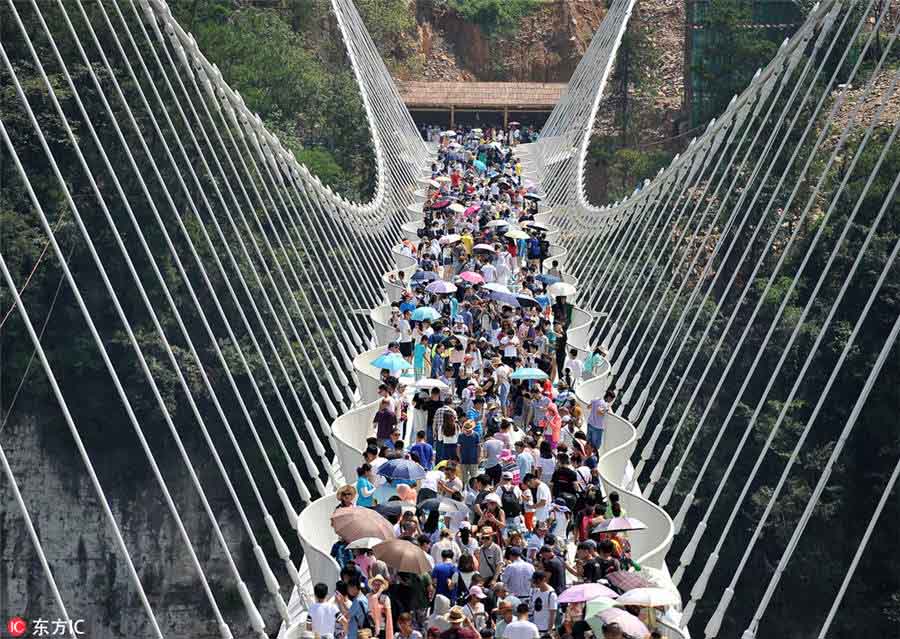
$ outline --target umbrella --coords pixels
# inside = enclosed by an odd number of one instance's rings
[[[453,233],[455,234],[450,234],[444,235],[439,238],[439,243],[443,245],[450,244],[457,242],[461,239],[461,235]]]
[[[647,528],[646,524],[637,519],[629,517],[614,517],[600,523],[591,530],[591,534],[600,533],[607,533],[628,531],[643,530]]]
[[[451,211],[458,213],[464,213],[466,209],[467,208],[458,203],[454,203],[449,206]]]
[[[513,372],[510,379],[527,380],[544,380],[548,378],[548,375],[542,370],[535,368],[524,368],[520,368]]]
[[[477,204],[475,204],[465,209],[464,214],[468,216],[472,215],[481,209],[481,205]]]
[[[384,539],[377,537],[363,537],[347,545],[347,549],[370,549],[376,545],[383,542]]]
[[[411,364],[398,354],[393,353],[380,356],[374,360],[371,365],[377,368],[390,370],[392,372],[404,370],[412,368]]]
[[[517,121],[513,121],[508,123],[509,126],[518,126],[521,124]]]
[[[540,308],[541,306],[539,302],[535,298],[530,295],[520,293],[515,295],[517,301],[520,307],[531,307]]]
[[[510,222],[507,220],[500,219],[496,219],[488,222],[485,226],[488,227],[492,227],[509,226]]]
[[[391,479],[395,479],[416,481],[425,477],[425,470],[417,463],[407,459],[394,459],[387,461],[380,465],[377,471],[378,475]]]
[[[474,167],[480,172],[482,172],[486,171],[487,167],[485,163],[479,160],[475,160],[473,163]]]
[[[632,572],[619,570],[608,573],[605,578],[610,585],[623,592],[638,588],[643,588],[652,586],[648,579],[639,572]]]
[[[649,608],[672,606],[680,606],[682,602],[678,594],[665,589],[652,587],[643,587],[629,590],[621,596],[617,602],[617,605],[626,606],[630,605]]]
[[[511,293],[499,291],[490,291],[490,298],[503,304],[516,308],[519,308],[519,303],[515,295]]]
[[[373,549],[375,556],[383,561],[397,571],[419,574],[431,572],[431,565],[425,552],[416,545],[406,540],[394,539],[377,545]]]
[[[410,278],[414,281],[429,281],[437,279],[437,274],[433,271],[427,271],[419,270]]]
[[[379,537],[383,539],[394,539],[394,533],[393,526],[382,516],[373,510],[356,506],[337,509],[331,516],[331,524],[337,535],[349,543],[365,537]]]
[[[603,636],[603,626],[614,623],[617,624],[624,634],[634,639],[644,639],[650,636],[650,631],[642,621],[633,615],[623,610],[616,608],[609,608],[598,613],[586,619],[588,623],[594,631],[597,636]]]
[[[561,281],[560,278],[547,274],[540,274],[536,276],[535,275],[535,279],[547,285],[551,285]]]
[[[566,282],[558,282],[549,286],[547,293],[554,297],[569,297],[573,296],[577,293],[577,289],[573,285]]]
[[[373,509],[386,518],[390,520],[396,520],[406,511],[414,512],[415,508],[412,504],[399,500],[392,500],[376,505]],[[378,540],[379,543],[384,540]]]
[[[470,510],[465,503],[457,501],[444,497],[437,497],[425,500],[418,504],[417,508],[422,511],[429,512],[437,508],[442,513],[463,512],[467,514]]]
[[[432,389],[436,388],[442,391],[449,391],[450,389],[449,385],[438,379],[432,378],[421,378],[414,383],[413,387],[421,389]]]
[[[584,617],[587,620],[603,611],[613,608],[615,605],[615,600],[609,597],[601,596],[587,602],[585,606]]]
[[[441,184],[437,181],[433,179],[432,179],[428,181],[429,185],[434,188],[439,188]]]
[[[442,209],[448,207],[450,204],[450,200],[441,200],[435,203],[430,207],[433,209]]]
[[[426,321],[424,320],[432,321],[441,317],[440,313],[431,307],[419,307],[412,313],[411,318],[416,321]]]
[[[450,177],[445,175],[441,175],[437,177],[434,179],[440,183],[447,183],[452,181]]]
[[[537,222],[531,221],[523,221],[521,224],[535,230],[542,231],[549,231],[550,228],[543,224]]]
[[[481,243],[482,244],[477,244],[473,247],[473,251],[480,252],[490,252],[492,253],[496,251],[493,246],[487,244]]]
[[[510,289],[504,285],[494,282],[492,282],[484,285],[484,289],[494,292],[502,293],[511,295],[512,293]]]
[[[453,284],[442,280],[438,280],[431,283],[426,287],[426,291],[436,294],[447,294],[455,292],[458,288]]]
[[[469,283],[474,284],[483,284],[484,280],[483,276],[473,271],[465,271],[460,274],[460,278]]]
[[[520,239],[526,239],[530,236],[527,233],[520,229],[511,229],[506,232],[505,235],[508,238],[517,240]]]
[[[599,583],[585,583],[571,586],[566,589],[559,598],[559,603],[571,603],[591,601],[600,596],[612,599],[619,597],[617,593],[609,588]]]
[[[544,198],[543,197],[535,193],[527,193],[524,197],[529,200],[536,201],[540,201]]]

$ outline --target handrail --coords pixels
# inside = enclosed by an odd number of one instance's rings
[[[380,370],[371,364],[374,360],[385,352],[385,346],[378,346],[378,347],[362,352],[353,359],[353,366],[357,374],[359,384],[357,389],[362,403],[368,403],[373,401],[378,398],[377,390],[381,383]]]
[[[356,477],[356,468],[361,462],[367,438],[372,430],[373,419],[379,407],[380,398],[371,402],[363,404],[344,413],[336,418],[332,424],[332,433],[335,445],[335,455],[343,475],[346,479]]]
[[[310,503],[298,514],[297,529],[298,537],[304,552],[304,557],[311,579],[311,585],[321,582],[329,586],[329,591],[333,593],[334,586],[340,578],[340,567],[334,558],[330,554],[331,547],[338,539],[331,526],[322,524],[328,521],[337,503],[336,493],[330,493]]]
[[[655,568],[664,569],[665,556],[673,541],[674,527],[670,516],[660,507],[644,497],[628,473],[634,472],[629,461],[637,443],[637,432],[632,424],[620,416],[610,413],[606,416],[603,449],[598,461],[598,470],[606,492],[618,492],[621,498],[620,502],[627,512],[647,525],[647,530],[633,533],[630,539],[635,560],[640,564]],[[602,376],[585,382],[576,387],[575,396],[585,413],[591,400],[602,394],[609,382],[608,376]]]

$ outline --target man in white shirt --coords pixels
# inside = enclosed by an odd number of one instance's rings
[[[558,602],[558,598],[555,592],[548,584],[547,573],[537,570],[533,575],[532,580],[534,587],[530,594],[531,619],[538,630],[540,634],[548,634],[555,625]]]
[[[412,332],[410,323],[411,311],[407,310],[398,319],[395,327],[399,335],[398,339],[399,349],[402,356],[407,359],[411,356],[413,351]]]
[[[530,594],[531,578],[535,570],[533,565],[524,561],[521,556],[521,549],[517,547],[512,547],[509,551],[512,561],[503,571],[501,578],[506,585],[510,593],[518,597],[524,598]]]
[[[568,369],[571,373],[571,378],[573,385],[581,379],[583,372],[583,363],[578,358],[578,350],[573,348],[569,350],[569,354],[564,363],[564,369]]]
[[[440,562],[442,557],[442,552],[445,550],[452,550],[454,558],[458,558],[461,554],[459,547],[451,537],[451,533],[450,529],[446,528],[440,531],[440,537],[438,541],[432,545],[430,553],[435,562]]]
[[[550,515],[550,505],[552,501],[552,496],[551,491],[548,485],[533,475],[529,475],[525,477],[526,484],[534,491],[534,518],[535,522],[542,522],[547,521]]]
[[[315,634],[323,639],[332,639],[334,636],[336,617],[340,614],[340,610],[335,603],[327,601],[328,589],[327,585],[323,583],[317,583],[314,587],[314,595],[317,601],[310,605],[308,612],[312,627],[312,630]]]
[[[495,266],[491,263],[487,263],[482,266],[481,270],[481,274],[484,279],[485,283],[490,283],[496,281],[497,277],[497,271]]]
[[[526,603],[521,603],[516,607],[517,620],[509,623],[505,627],[502,635],[502,639],[537,639],[541,636],[538,628],[535,624],[528,620],[529,612],[529,605]]]
[[[518,354],[518,349],[519,339],[510,329],[511,335],[508,333],[503,335],[500,340],[500,344],[503,350],[504,363],[505,363],[511,366]]]

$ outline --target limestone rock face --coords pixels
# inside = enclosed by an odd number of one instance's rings
[[[84,619],[83,628],[90,639],[153,637],[148,616],[140,601],[99,500],[61,418],[29,415],[9,421],[2,433],[2,443],[71,619]],[[220,635],[186,546],[154,480],[117,483],[108,469],[122,462],[91,456],[164,637],[170,638],[217,639]],[[37,619],[54,620],[61,616],[6,476],[0,480],[0,610],[4,620],[17,614],[33,624]],[[159,462],[214,595],[235,637],[253,636],[230,569],[183,463],[173,455],[164,455]],[[279,619],[269,596],[263,588],[245,531],[230,500],[226,501],[218,491],[210,497],[211,506],[234,559],[261,610],[271,633],[277,632]],[[222,479],[205,465],[197,469],[204,487]],[[55,432],[70,445],[48,445],[47,438]],[[146,466],[144,457],[127,461]],[[285,583],[282,591],[287,600],[291,592]]]

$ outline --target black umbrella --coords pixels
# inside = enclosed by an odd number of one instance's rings
[[[374,510],[383,516],[388,519],[398,519],[406,510],[414,510],[414,506],[410,503],[399,500],[394,500],[375,505]]]
[[[540,201],[543,199],[540,195],[533,193],[529,193],[524,196],[524,198],[529,200],[536,201]]]
[[[469,509],[464,502],[460,502],[444,497],[438,497],[425,500],[418,504],[417,508],[422,511],[429,512],[435,509],[439,509],[442,513],[459,512],[469,513]]]

